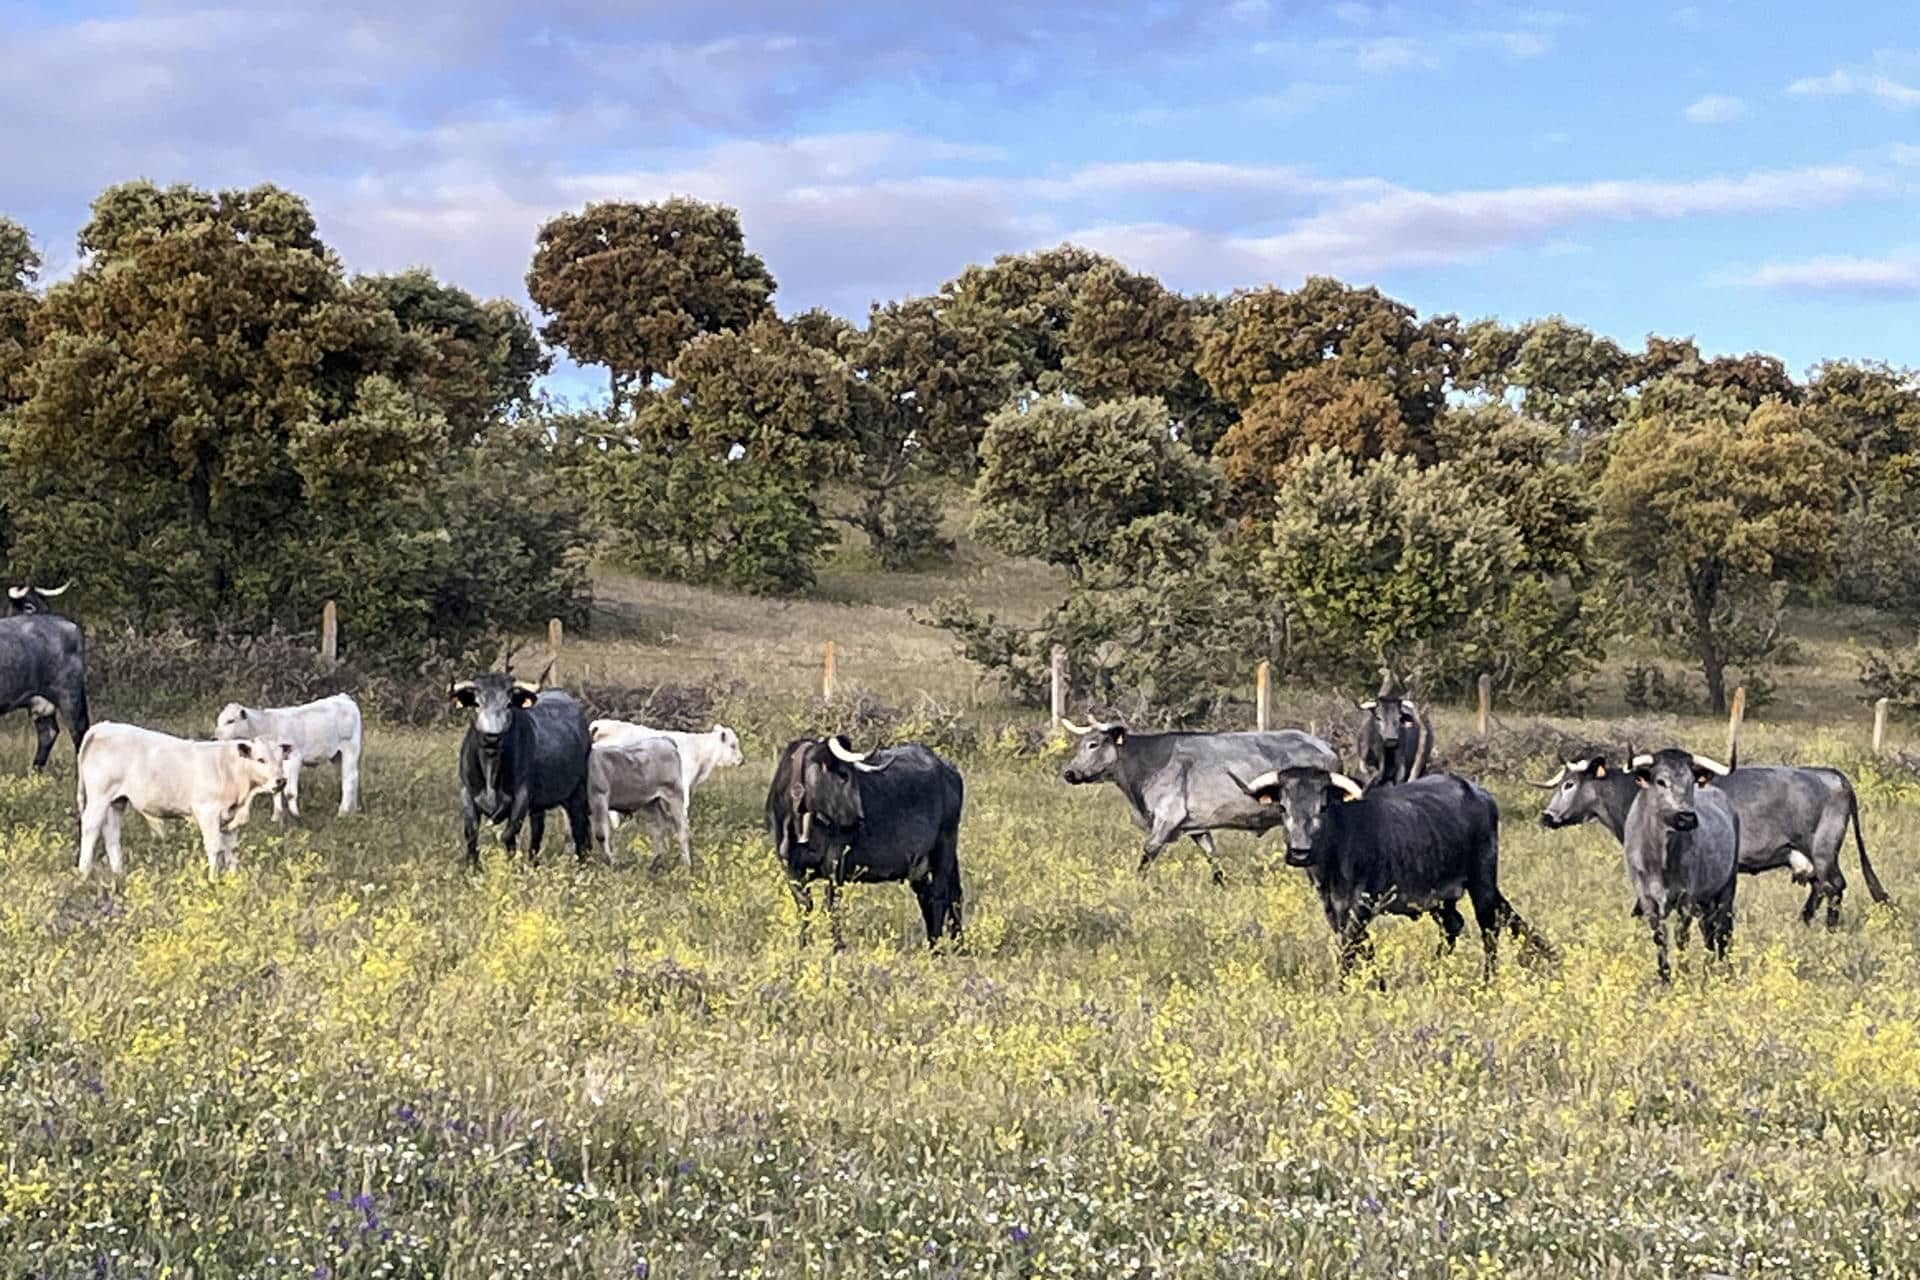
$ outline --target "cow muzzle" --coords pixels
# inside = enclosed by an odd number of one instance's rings
[[[1696,812],[1691,810],[1683,810],[1671,814],[1667,820],[1667,825],[1676,831],[1692,831],[1698,828],[1699,820]]]
[[[1570,820],[1565,817],[1548,812],[1543,812],[1540,816],[1539,821],[1541,826],[1550,830],[1560,829],[1570,824]]]
[[[1302,848],[1290,845],[1285,853],[1285,861],[1289,866],[1298,867],[1310,866],[1313,861],[1313,851],[1311,847]]]
[[[1063,781],[1071,785],[1078,785],[1086,781],[1085,777],[1079,770],[1072,768],[1066,768],[1060,775]]]

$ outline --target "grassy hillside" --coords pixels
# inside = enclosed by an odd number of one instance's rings
[[[1852,853],[1843,929],[1805,931],[1784,874],[1742,882],[1731,970],[1709,974],[1689,955],[1672,990],[1653,982],[1651,946],[1628,914],[1617,849],[1597,830],[1549,833],[1534,824],[1539,794],[1498,778],[1507,893],[1566,953],[1553,969],[1506,964],[1483,985],[1476,939],[1440,960],[1427,921],[1378,926],[1385,993],[1337,983],[1326,925],[1304,879],[1247,836],[1221,839],[1232,883],[1216,891],[1196,853],[1176,848],[1144,880],[1133,873],[1140,840],[1112,789],[1065,787],[1055,757],[985,750],[966,758],[966,946],[929,956],[903,886],[852,889],[844,954],[796,946],[796,915],[758,827],[775,740],[749,735],[748,762],[696,798],[696,871],[656,870],[624,843],[616,867],[560,855],[513,867],[489,844],[481,877],[461,872],[453,761],[459,726],[372,730],[362,816],[335,818],[330,769],[303,785],[308,819],[276,832],[259,804],[235,876],[209,884],[195,835],[129,824],[129,878],[74,880],[71,749],[52,778],[19,777],[29,741],[15,716],[0,746],[0,1270],[43,1276],[631,1276],[1890,1275],[1920,1272],[1914,1167],[1920,1136],[1920,941],[1911,916],[1869,908]],[[780,604],[613,577],[591,636],[568,648],[569,672],[609,681],[739,679],[804,703],[824,638],[838,642],[843,680],[893,696],[969,697],[975,677],[908,610],[955,587],[1025,610],[1048,599],[1045,574],[976,555],[951,576],[828,575],[832,603]],[[1898,897],[1920,884],[1920,784],[1862,758],[1866,716],[1850,690],[1849,625],[1831,618],[1805,628],[1809,657],[1752,731],[1752,757],[1834,760],[1858,775],[1878,871]],[[1704,749],[1722,730],[1705,719],[1665,728]],[[1443,710],[1442,740],[1459,741],[1467,713]]]

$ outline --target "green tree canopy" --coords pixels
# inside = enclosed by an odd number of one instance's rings
[[[635,392],[647,389],[654,375],[667,369],[696,337],[744,327],[768,315],[776,282],[760,258],[747,250],[737,212],[728,207],[677,197],[660,203],[602,202],[551,219],[541,227],[527,281],[528,295],[546,318],[541,335],[580,362],[607,367],[615,410]]]
[[[1031,555],[1064,567],[1076,577],[1089,573],[1118,530],[1138,519],[1162,513],[1207,517],[1218,506],[1220,483],[1212,467],[1169,431],[1167,408],[1157,400],[1135,398],[1092,406],[1044,398],[1023,410],[1014,407],[998,414],[989,426],[981,447],[982,469],[974,492],[979,505],[974,531],[987,542],[1009,555]]]
[[[399,324],[405,343],[389,362],[404,380],[424,390],[451,420],[462,423],[495,422],[532,403],[534,381],[549,370],[551,364],[523,310],[503,298],[483,303],[462,289],[439,282],[429,271],[415,269],[392,275],[359,277],[353,287],[371,297],[379,308],[391,313]]]
[[[1689,391],[1669,385],[1643,396],[1639,416],[1615,441],[1598,489],[1599,536],[1622,580],[1667,606],[1700,662],[1712,709],[1724,712],[1728,639],[1740,620],[1727,617],[1723,606],[1749,585],[1814,580],[1826,569],[1835,531],[1844,458],[1811,429],[1806,411],[1770,401],[1743,415],[1738,399],[1723,391]]]

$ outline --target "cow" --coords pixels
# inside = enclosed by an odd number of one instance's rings
[[[654,820],[655,867],[665,862],[668,832],[677,835],[683,866],[690,871],[693,865],[685,801],[687,789],[683,781],[684,759],[673,741],[663,736],[639,735],[592,745],[588,766],[588,798],[592,839],[602,847],[610,867],[613,863],[612,836],[615,816],[647,810]]]
[[[1557,950],[1519,914],[1498,886],[1499,813],[1492,795],[1466,779],[1449,773],[1430,774],[1400,785],[1368,789],[1341,773],[1311,766],[1267,771],[1249,780],[1229,774],[1240,791],[1271,811],[1286,833],[1288,864],[1308,871],[1339,944],[1339,970],[1347,976],[1357,960],[1373,957],[1368,925],[1378,915],[1431,916],[1442,930],[1442,953],[1451,953],[1465,924],[1457,904],[1463,893],[1471,903],[1483,945],[1485,974],[1491,976],[1496,966],[1499,931],[1509,930],[1531,954],[1554,960]]]
[[[98,842],[104,833],[109,867],[115,875],[123,873],[122,833],[125,811],[130,807],[156,826],[162,818],[191,818],[200,827],[210,875],[237,870],[236,843],[238,829],[248,821],[252,799],[264,791],[279,791],[285,782],[284,764],[293,755],[293,744],[264,739],[232,741],[193,741],[123,723],[101,722],[90,727],[78,750],[76,802],[80,817],[79,874],[90,875]]]
[[[736,732],[717,723],[708,731],[700,733],[657,729],[631,722],[614,719],[598,719],[589,723],[590,738],[595,746],[623,741],[636,736],[652,735],[671,740],[680,755],[682,786],[681,808],[683,813],[690,812],[691,792],[704,783],[716,769],[738,767],[745,761]],[[622,815],[616,810],[609,816],[613,827],[618,827]]]
[[[1749,875],[1789,866],[1794,881],[1811,886],[1800,918],[1809,925],[1822,898],[1826,899],[1826,927],[1837,928],[1846,880],[1839,867],[1840,850],[1851,825],[1864,879],[1875,903],[1890,900],[1871,864],[1864,841],[1855,791],[1845,773],[1829,768],[1773,766],[1722,767],[1704,757],[1694,757],[1716,775],[1713,788],[1726,799],[1739,819],[1739,871]],[[1619,770],[1607,771],[1604,755],[1584,760],[1567,762],[1553,780],[1532,785],[1557,790],[1547,813],[1579,813],[1571,821],[1584,821],[1590,813],[1620,838],[1626,809],[1635,789]]]
[[[475,713],[460,748],[461,799],[468,868],[479,869],[478,832],[480,818],[504,824],[503,841],[509,858],[514,855],[522,823],[530,825],[529,860],[535,862],[542,844],[547,809],[565,807],[577,856],[584,861],[589,837],[587,786],[589,743],[586,714],[578,701],[562,690],[542,691],[541,681],[516,681],[509,673],[491,672],[449,685],[450,701]]]
[[[293,707],[260,709],[229,702],[217,716],[214,735],[218,740],[241,740],[262,737],[293,744],[295,752],[286,764],[286,786],[274,795],[274,819],[279,822],[287,812],[297,819],[301,767],[307,763],[336,762],[341,766],[341,796],[338,812],[344,816],[358,808],[360,759],[362,754],[362,715],[356,703],[346,693]]]
[[[825,880],[829,922],[835,950],[843,945],[838,907],[839,889],[844,883],[907,881],[918,899],[929,947],[937,946],[943,936],[960,941],[963,893],[957,843],[964,799],[963,778],[953,765],[923,745],[912,743],[856,754],[842,735],[823,740],[799,738],[788,744],[778,761],[766,800],[766,826],[802,916],[800,942],[805,946],[812,907],[811,880]]]
[[[90,727],[86,690],[85,638],[79,626],[66,618],[39,612],[0,617],[0,714],[25,708],[32,716],[37,742],[31,768],[44,770],[59,731],[59,717],[64,717],[77,751]]]
[[[52,600],[62,594],[72,585],[70,580],[57,588],[40,588],[30,584],[17,585],[8,587],[9,609],[11,615],[50,614],[56,612]]]
[[[1080,739],[1060,777],[1071,786],[1111,781],[1126,798],[1136,825],[1149,834],[1137,868],[1143,875],[1166,846],[1186,834],[1207,856],[1215,885],[1226,883],[1211,832],[1218,830],[1264,832],[1279,822],[1273,808],[1252,801],[1226,778],[1230,769],[1248,777],[1276,769],[1311,767],[1335,773],[1341,764],[1329,744],[1303,731],[1204,733],[1133,733],[1123,724],[1094,721],[1085,727],[1064,719],[1061,725]]]
[[[1569,763],[1547,784],[1555,792],[1540,821],[1551,829],[1593,820],[1605,826],[1620,840],[1637,915],[1646,919],[1653,934],[1660,980],[1670,981],[1667,920],[1678,915],[1678,942],[1684,950],[1692,920],[1699,919],[1703,938],[1715,955],[1724,960],[1731,943],[1741,821],[1720,784],[1735,771],[1675,747],[1655,753],[1629,756],[1629,767],[1616,770],[1603,755]]]
[[[1417,778],[1424,773],[1433,745],[1433,730],[1421,717],[1414,702],[1399,691],[1390,674],[1384,672],[1380,690],[1374,699],[1356,703],[1363,716],[1358,735],[1363,765],[1370,774],[1369,787],[1397,784]]]

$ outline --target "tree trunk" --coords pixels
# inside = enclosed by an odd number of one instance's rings
[[[209,616],[216,616],[223,601],[227,578],[221,549],[211,530],[211,481],[207,462],[203,459],[197,461],[187,481],[191,520],[195,528],[199,545],[206,549],[207,557],[206,574],[210,595],[208,604]]]
[[[1707,688],[1710,709],[1717,714],[1724,714],[1727,709],[1724,661],[1712,624],[1712,616],[1720,585],[1721,575],[1717,566],[1701,566],[1688,574],[1688,587],[1693,616],[1696,643]]]

